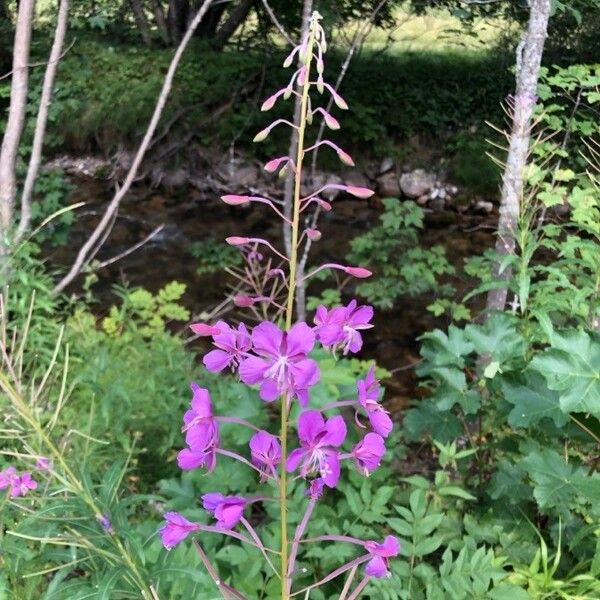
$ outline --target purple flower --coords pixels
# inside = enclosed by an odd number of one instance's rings
[[[380,543],[373,541],[367,541],[363,544],[371,556],[371,558],[367,564],[365,570],[366,575],[378,578],[388,577],[392,576],[389,570],[389,558],[396,556],[400,553],[400,543],[396,537],[390,535],[385,538],[384,543]]]
[[[97,521],[106,532],[112,534],[114,531],[112,524],[109,517],[105,514],[97,516]]]
[[[51,460],[46,457],[42,456],[41,456],[37,458],[36,463],[36,468],[41,471],[51,471],[53,467],[52,462]]]
[[[11,486],[13,482],[18,476],[17,472],[15,467],[10,466],[0,471],[0,490],[5,489]]]
[[[186,442],[189,448],[180,451],[177,458],[180,468],[187,470],[205,466],[210,472],[214,469],[216,462],[216,450],[219,444],[219,431],[218,424],[213,415],[210,395],[207,389],[201,388],[194,381],[191,386],[193,393],[191,404],[191,409],[184,414],[184,425],[182,431],[186,432]]]
[[[236,329],[231,328],[225,321],[218,321],[215,326],[219,329],[219,333],[212,334],[214,345],[218,348],[211,351],[204,356],[203,362],[208,371],[215,372],[219,372],[228,367],[234,369],[239,365],[240,361],[244,359],[251,348],[251,341],[250,336],[244,324],[240,323]]]
[[[339,447],[344,441],[346,436],[346,426],[342,417],[338,415],[330,418],[325,422],[321,413],[315,410],[310,410],[301,414],[298,421],[298,432],[301,447],[294,450],[289,454],[286,466],[288,473],[296,470],[299,464],[302,463],[300,473],[305,479],[308,474],[318,472],[323,480],[324,484],[332,488],[336,486],[340,475],[340,465],[339,452],[335,448]]]
[[[369,433],[352,449],[352,456],[359,471],[367,476],[374,470],[379,467],[381,459],[386,451],[383,438],[378,433]]]
[[[314,319],[316,336],[325,347],[342,347],[344,355],[358,352],[362,347],[362,341],[361,330],[372,328],[373,308],[367,305],[357,306],[356,300],[352,300],[346,307],[336,307],[328,311],[323,305],[318,307]]]
[[[318,478],[311,480],[308,487],[306,491],[306,495],[308,495],[312,500],[316,500],[320,498],[323,494],[324,482],[322,478],[318,476]]]
[[[247,501],[245,498],[236,496],[224,496],[217,492],[202,495],[203,506],[207,511],[212,513],[217,520],[217,527],[228,530],[233,528],[241,520]]]
[[[20,476],[14,476],[11,482],[10,487],[10,493],[11,497],[25,496],[30,490],[34,490],[38,487],[38,483],[32,478],[30,472],[25,472]]]
[[[315,334],[307,324],[302,322],[296,324],[287,332],[282,331],[278,326],[271,322],[265,321],[256,326],[252,333],[252,341],[254,352],[259,356],[251,356],[242,361],[239,368],[240,377],[243,382],[250,385],[260,383],[260,396],[264,401],[270,402],[285,394],[296,395],[304,407],[308,402],[308,388],[319,380],[319,370],[315,361],[307,358],[315,343]]]
[[[388,412],[377,402],[381,388],[375,376],[375,368],[371,367],[368,372],[366,378],[357,382],[358,396],[358,402],[366,410],[372,428],[377,433],[385,438],[389,435],[393,427],[393,424]]]
[[[167,523],[158,531],[163,545],[167,550],[171,550],[176,545],[186,538],[191,533],[199,529],[199,525],[191,522],[178,513],[174,512],[168,512],[163,515]]]
[[[280,462],[281,458],[281,449],[278,438],[265,431],[259,431],[251,437],[249,444],[251,452],[252,463],[261,470],[262,474],[261,480],[265,481],[268,475],[272,475]]]

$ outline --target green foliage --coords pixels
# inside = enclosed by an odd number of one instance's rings
[[[353,239],[348,257],[349,262],[370,268],[375,276],[357,287],[358,293],[380,308],[390,308],[399,296],[421,294],[435,290],[439,294],[451,293],[452,287],[438,284],[438,277],[453,272],[453,268],[446,259],[444,250],[440,245],[425,249],[418,245],[418,231],[423,226],[423,211],[417,204],[411,201],[402,202],[392,197],[384,199],[385,212],[380,216],[381,224],[367,232]]]
[[[36,237],[37,241],[41,242],[48,241],[52,246],[65,245],[74,217],[73,211],[67,210],[54,217],[54,215],[66,207],[68,196],[73,188],[66,180],[62,171],[58,170],[42,171],[36,180],[35,189],[35,196],[31,206],[32,216],[31,228],[35,229],[47,219],[51,219],[40,230]]]
[[[190,246],[190,253],[198,262],[197,272],[199,275],[215,273],[231,267],[239,266],[242,262],[242,257],[239,250],[221,241],[218,241],[212,238],[208,238],[204,240],[193,242]]]
[[[187,321],[190,317],[189,311],[182,306],[179,301],[185,292],[186,288],[185,284],[174,281],[164,286],[155,296],[143,288],[138,288],[131,290],[127,288],[116,288],[116,293],[121,297],[122,303],[120,307],[112,306],[109,311],[109,315],[102,320],[102,327],[108,336],[122,336],[137,330],[143,337],[149,337],[164,333],[167,323],[173,320],[182,321]]]

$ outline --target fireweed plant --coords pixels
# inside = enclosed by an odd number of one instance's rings
[[[316,146],[305,145],[306,128],[318,114],[330,129],[339,129],[339,122],[321,107],[312,108],[310,92],[315,89],[319,95],[331,94],[338,109],[348,109],[346,102],[323,78],[326,41],[319,15],[314,12],[305,37],[284,61],[284,67],[290,67],[296,58],[299,65],[288,85],[268,98],[261,107],[265,111],[271,109],[279,98],[300,97],[301,110],[298,124],[279,118],[256,135],[255,142],[263,141],[275,126],[284,125],[296,129],[298,138],[297,157],[284,156],[272,159],[264,165],[267,172],[294,173],[293,219],[287,219],[278,207],[279,201],[255,196],[226,195],[221,199],[229,205],[239,205],[254,202],[268,205],[290,226],[292,242],[289,258],[261,238],[231,237],[226,240],[233,246],[255,248],[263,245],[279,257],[287,269],[273,269],[271,276],[281,279],[287,292],[286,304],[278,305],[273,298],[257,297],[238,298],[238,305],[249,306],[256,302],[271,302],[276,314],[283,316],[283,327],[266,319],[250,329],[243,323],[233,327],[225,322],[193,324],[192,329],[196,334],[211,337],[215,348],[204,356],[203,363],[210,372],[234,371],[245,385],[258,386],[260,398],[267,404],[279,402],[280,426],[278,435],[257,428],[252,424],[236,417],[215,415],[209,391],[192,382],[192,405],[183,417],[186,447],[178,453],[178,466],[185,471],[202,467],[211,472],[220,458],[238,460],[256,471],[265,488],[276,492],[253,497],[225,496],[216,491],[201,496],[202,507],[216,520],[214,525],[192,522],[176,512],[164,513],[165,524],[158,530],[164,547],[169,550],[195,532],[224,534],[259,549],[274,576],[280,579],[281,600],[294,596],[308,597],[312,589],[328,582],[349,571],[341,597],[347,600],[358,598],[370,579],[390,576],[389,560],[400,553],[399,541],[391,535],[380,541],[364,540],[342,535],[323,535],[307,539],[305,532],[315,507],[322,495],[337,486],[344,464],[367,476],[378,467],[385,452],[384,440],[392,430],[392,420],[379,403],[380,387],[372,368],[365,379],[357,381],[357,398],[328,404],[316,410],[310,408],[310,389],[320,378],[318,364],[308,356],[318,343],[332,353],[353,354],[362,349],[361,331],[372,327],[373,308],[369,306],[358,306],[356,301],[329,310],[322,306],[317,309],[313,325],[292,321],[299,249],[307,239],[318,239],[320,232],[310,229],[301,230],[301,214],[315,205],[329,211],[332,206],[319,195],[329,188],[340,188],[357,198],[368,198],[373,192],[365,188],[329,184],[302,198],[301,191],[303,160]],[[300,545],[308,543],[347,543],[355,546],[358,556],[307,587],[295,590],[296,562]],[[267,548],[245,514],[254,503],[279,502],[280,545],[278,549]],[[249,442],[249,459],[221,447],[219,430],[221,423],[230,423],[255,430]],[[305,487],[306,508],[292,536],[288,530],[288,501],[292,486]],[[343,416],[334,412],[343,407],[355,408],[355,426],[367,432],[354,447],[344,449],[348,428]],[[238,591],[223,583],[198,541],[193,541],[206,568],[225,597],[245,598]],[[323,269],[339,269],[352,276],[366,279],[371,273],[365,268],[328,263],[307,274],[305,280]],[[325,140],[319,144],[331,147],[343,163],[353,165],[351,157],[331,141]],[[300,406],[295,435],[290,435],[290,410],[296,401]],[[363,575],[357,585],[352,581],[360,566]]]

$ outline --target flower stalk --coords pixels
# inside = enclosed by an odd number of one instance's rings
[[[266,500],[265,496],[248,498],[212,492],[202,495],[203,508],[216,519],[215,527],[191,522],[178,513],[168,512],[159,534],[167,550],[197,532],[218,531],[258,548],[277,579],[277,597],[284,600],[301,595],[309,596],[311,590],[353,571],[346,583],[344,594],[356,599],[371,577],[389,577],[389,559],[400,552],[398,540],[390,535],[381,543],[339,535],[304,536],[324,491],[336,489],[344,468],[354,468],[365,477],[378,468],[385,451],[384,439],[391,432],[391,420],[378,401],[380,388],[373,369],[357,385],[357,399],[331,403],[317,411],[310,406],[311,389],[320,379],[319,363],[309,356],[318,344],[335,356],[359,353],[363,345],[362,331],[372,328],[373,308],[353,301],[335,308],[317,307],[313,326],[293,313],[297,297],[306,280],[323,269],[337,269],[354,278],[366,278],[372,274],[366,268],[327,262],[304,274],[303,263],[308,245],[321,239],[321,232],[313,227],[301,226],[301,214],[312,204],[319,210],[331,210],[333,206],[317,195],[329,189],[338,189],[361,200],[372,196],[372,190],[350,185],[327,185],[303,197],[301,185],[304,160],[321,145],[332,147],[343,164],[354,164],[349,154],[328,139],[311,146],[306,144],[307,130],[315,117],[323,118],[330,130],[340,128],[337,118],[318,105],[317,94],[330,93],[338,109],[347,110],[347,103],[323,79],[326,40],[318,12],[312,15],[304,38],[283,63],[288,68],[297,55],[299,64],[288,86],[274,93],[263,103],[262,110],[270,110],[278,101],[296,97],[299,107],[293,124],[280,118],[257,134],[253,141],[262,142],[276,124],[291,126],[298,138],[293,155],[270,159],[263,168],[269,173],[293,173],[291,211],[279,216],[289,225],[290,239],[285,238],[286,256],[266,239],[236,235],[226,238],[229,244],[242,248],[248,265],[239,278],[247,286],[236,289],[235,306],[252,311],[255,304],[270,310],[262,322],[249,329],[243,322],[235,328],[223,321],[193,324],[191,329],[200,336],[212,337],[214,349],[204,356],[203,363],[210,372],[234,371],[245,385],[257,386],[259,397],[266,403],[279,403],[279,435],[258,429],[249,441],[250,459],[222,447],[219,425],[229,423],[257,429],[239,418],[214,415],[209,391],[193,383],[191,407],[183,416],[186,447],[178,453],[178,465],[185,470],[205,467],[210,473],[216,466],[218,456],[231,458],[258,472],[260,484],[269,482],[275,487],[280,535],[276,549],[266,547],[245,511],[252,502]],[[352,544],[361,554],[316,582],[294,590],[295,576],[303,577],[295,565],[299,552],[308,543],[332,542]],[[290,540],[288,523],[289,493],[299,485],[305,486],[306,507]],[[368,417],[370,430],[362,436],[364,425],[357,420],[349,429],[342,414],[324,416],[324,411],[352,407]],[[221,198],[228,205],[267,204],[272,210],[277,202],[261,196],[226,195]],[[290,410],[296,400],[300,410],[295,426],[294,445],[290,449]],[[357,568],[364,564],[365,578],[350,592]],[[275,266],[257,250],[259,245],[283,262]],[[204,554],[200,557],[219,586],[216,572]],[[350,452],[342,448],[349,437],[358,437]],[[244,527],[250,538],[234,530],[239,526]],[[279,571],[275,567],[273,555],[279,559]],[[268,282],[277,281],[268,292]]]

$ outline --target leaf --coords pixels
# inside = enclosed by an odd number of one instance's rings
[[[534,451],[528,454],[522,462],[522,466],[525,468],[534,484],[534,496],[541,508],[555,508],[560,511],[566,510],[577,495],[592,503],[600,503],[600,477],[596,476],[592,477],[587,476],[587,469],[566,463],[560,454],[552,450],[547,449],[542,451]]]
[[[490,355],[492,360],[496,362],[500,365],[512,359],[522,357],[524,352],[525,346],[524,339],[516,330],[514,318],[506,314],[503,313],[492,316],[484,325],[468,325],[465,329],[468,339],[472,342],[476,352],[480,355]]]
[[[229,564],[234,565],[239,565],[244,563],[248,559],[248,555],[245,550],[245,549],[240,546],[231,544],[233,545],[228,545],[222,548],[215,554],[216,558],[220,559]]]
[[[457,486],[445,486],[438,489],[438,493],[442,496],[452,496],[461,498],[467,500],[476,500],[476,497],[475,497],[465,490]]]
[[[443,541],[443,537],[438,535],[430,537],[417,543],[414,548],[414,554],[418,557],[433,553],[435,551],[440,547]]]
[[[522,588],[514,584],[507,583],[503,583],[493,588],[489,593],[490,600],[532,600],[532,597]]]
[[[558,393],[549,389],[541,373],[526,371],[524,381],[513,378],[502,378],[501,383],[502,392],[506,400],[514,406],[507,418],[509,424],[514,427],[527,427],[537,423],[544,418],[552,419],[557,427],[562,427],[570,420],[561,410]]]
[[[408,433],[412,439],[418,439],[420,435],[426,431],[430,432],[433,438],[443,443],[449,442],[457,437],[462,431],[462,426],[460,420],[450,412],[441,412],[436,405],[429,400],[421,400],[416,408],[407,411],[404,421],[404,425]]]
[[[534,358],[531,363],[531,367],[543,374],[550,389],[559,392],[559,400],[561,409],[564,413],[577,412],[589,413],[600,418],[600,336],[595,333],[589,333],[581,331],[569,331],[561,334],[554,332],[551,339],[551,347]]]

